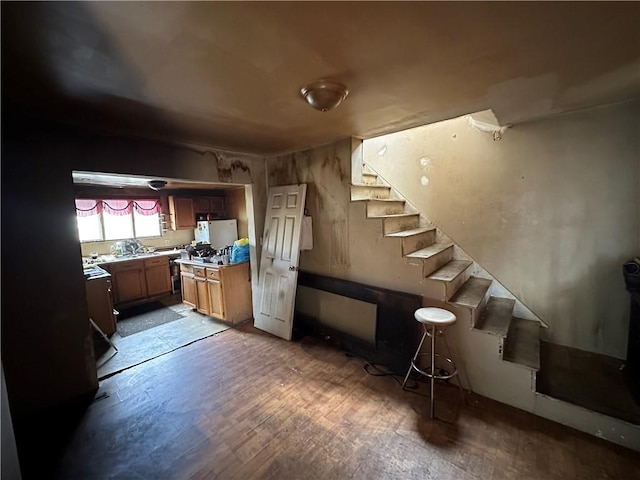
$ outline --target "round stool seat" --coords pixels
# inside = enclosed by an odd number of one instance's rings
[[[417,321],[426,324],[442,326],[446,326],[454,324],[457,320],[455,315],[451,312],[444,309],[432,307],[424,307],[415,311],[414,316]]]

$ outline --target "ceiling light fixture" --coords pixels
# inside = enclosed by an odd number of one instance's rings
[[[300,93],[307,103],[317,110],[324,112],[331,110],[339,105],[345,99],[349,92],[348,88],[344,84],[330,80],[320,80],[306,85],[301,88]]]
[[[160,190],[166,186],[167,182],[163,180],[151,180],[147,182],[150,189],[157,191]]]

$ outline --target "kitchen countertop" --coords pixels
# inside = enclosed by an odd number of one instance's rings
[[[237,264],[220,265],[215,263],[211,263],[199,261],[184,259],[177,259],[176,262],[177,263],[196,266],[203,267],[209,267],[224,268],[237,266],[243,263],[247,263],[249,262],[235,263]]]
[[[175,249],[175,250],[158,251],[151,253],[144,253],[132,255],[127,255],[118,257],[111,255],[99,255],[98,259],[94,260],[89,257],[83,257],[83,265],[98,265],[143,259],[147,258],[151,258],[159,256],[166,256],[170,257],[172,256],[179,257],[181,254],[180,250]]]

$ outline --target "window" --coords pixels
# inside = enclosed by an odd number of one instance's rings
[[[76,199],[76,215],[80,242],[115,240],[129,238],[161,236],[160,208],[159,199]]]

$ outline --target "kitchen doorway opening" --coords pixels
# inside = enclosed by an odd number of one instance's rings
[[[221,333],[239,321],[252,319],[251,282],[255,267],[255,235],[252,186],[248,185],[211,183],[176,179],[73,171],[73,178],[82,262],[86,280],[87,306],[92,323],[92,334],[98,379],[103,379],[204,338]],[[243,302],[245,310],[231,318],[225,318],[224,312],[213,308],[213,300],[208,299],[205,307],[191,297],[190,285],[193,279],[184,266],[201,261],[203,271],[213,277],[217,269],[234,273],[247,283],[225,291],[233,305]],[[244,265],[231,264],[230,254],[234,240],[247,238],[254,257]],[[220,237],[212,234],[208,249],[199,222],[204,222],[215,230],[222,228],[222,224],[232,224],[232,232]],[[210,283],[204,289],[216,287],[220,279],[203,278]],[[207,253],[209,257],[195,257]]]

